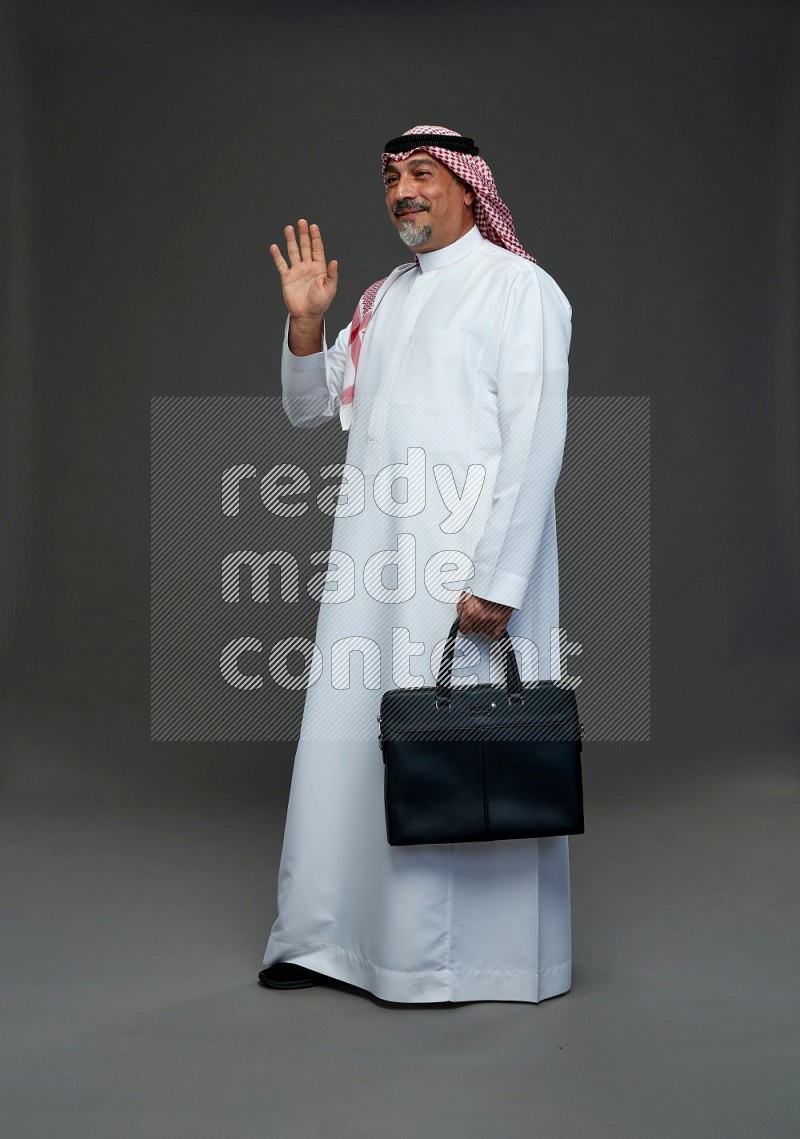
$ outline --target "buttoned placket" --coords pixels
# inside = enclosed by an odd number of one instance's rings
[[[398,380],[398,373],[420,312],[436,276],[436,271],[416,273],[412,278],[408,292],[401,309],[399,330],[393,344],[393,364],[381,380],[372,406],[368,430],[368,442],[374,445],[382,443],[384,437],[387,413],[393,390]]]

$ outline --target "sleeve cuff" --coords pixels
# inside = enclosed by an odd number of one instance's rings
[[[475,573],[468,583],[472,594],[482,599],[518,609],[522,607],[528,586],[528,579],[512,573],[497,570],[475,563]]]
[[[289,370],[296,373],[315,371],[324,371],[326,352],[326,327],[323,319],[322,336],[323,348],[320,352],[302,356],[298,356],[292,353],[289,347],[289,332],[290,316],[287,315],[285,324],[283,350],[284,362]]]

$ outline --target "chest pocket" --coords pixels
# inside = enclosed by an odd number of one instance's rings
[[[391,403],[433,410],[450,411],[463,404],[466,394],[464,390],[464,376],[466,335],[463,329],[443,329],[415,333],[409,340],[403,360],[396,376],[390,398]]]

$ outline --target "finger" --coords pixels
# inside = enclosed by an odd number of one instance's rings
[[[269,251],[271,254],[277,269],[281,276],[288,270],[288,266],[280,251],[279,247],[275,244],[269,245]]]
[[[498,636],[503,636],[507,632],[508,628],[508,624],[509,620],[505,615],[498,623]]]
[[[312,255],[311,250],[311,242],[309,232],[308,223],[306,219],[298,219],[299,246],[301,259],[305,261],[311,260]]]
[[[338,261],[332,259],[327,268],[328,278],[334,283],[338,282]]]
[[[295,235],[294,227],[291,225],[287,225],[284,230],[286,239],[288,256],[291,266],[293,267],[300,263],[301,259]]]
[[[317,224],[310,224],[309,229],[311,248],[311,255],[313,260],[325,263],[325,259],[324,248],[319,227]]]
[[[472,603],[471,610],[473,617],[473,624],[476,631],[481,632],[486,632],[491,620],[489,615],[480,603]]]

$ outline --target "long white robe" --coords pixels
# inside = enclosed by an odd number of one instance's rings
[[[538,1002],[572,986],[568,837],[397,847],[386,842],[382,763],[376,716],[387,688],[433,685],[461,589],[514,607],[508,634],[527,640],[520,654],[523,679],[558,678],[558,575],[554,498],[566,433],[571,306],[557,283],[540,267],[489,242],[474,228],[446,248],[419,255],[419,267],[395,274],[373,317],[360,357],[342,486],[315,640],[320,655],[307,695],[292,779],[278,883],[278,912],[262,962],[293,961],[396,1002],[511,1000]],[[350,326],[322,353],[300,358],[289,352],[287,319],[282,362],[283,406],[295,426],[316,427],[337,416]],[[458,635],[454,683],[503,682],[490,665],[489,637]],[[539,652],[531,665],[531,641]]]

